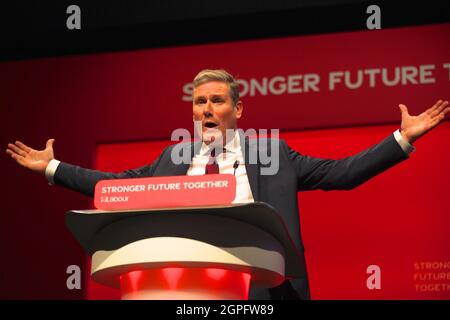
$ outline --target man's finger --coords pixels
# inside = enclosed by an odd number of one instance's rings
[[[7,149],[6,152],[8,154],[14,159],[16,160],[16,158],[21,157],[23,157],[19,155],[10,149]]]
[[[433,128],[439,124],[444,117],[442,116],[438,117],[436,117],[431,123],[431,128]]]
[[[10,143],[8,144],[8,148],[9,148],[17,154],[23,156],[23,157],[26,156],[27,153],[15,145]]]
[[[446,107],[448,106],[448,101],[444,101],[446,102],[441,103],[434,111],[430,113],[430,115],[432,118],[437,116],[441,114],[441,113],[445,108]]]
[[[26,161],[25,161],[23,156],[21,156],[16,153],[15,153],[9,149],[7,149],[6,152],[7,153],[13,158],[16,162],[25,167],[27,167],[27,165]]]
[[[441,103],[437,108],[433,110],[430,114],[431,117],[434,117],[440,114],[448,104],[448,101],[444,101],[446,102]]]
[[[448,107],[442,111],[442,113],[444,116],[448,113],[450,112],[450,107]]]
[[[30,152],[32,149],[20,141],[16,141],[15,144],[20,148],[26,152]]]
[[[405,115],[409,115],[408,110],[406,106],[407,105],[399,104],[399,107],[402,115],[405,114]]]
[[[49,139],[46,144],[46,148],[51,148],[49,147],[53,148],[53,144],[55,140],[56,139]]]
[[[445,101],[442,105],[442,109],[445,110],[449,109],[447,107],[449,106],[449,102],[447,101]]]
[[[433,106],[426,110],[426,113],[430,115],[440,106],[443,101],[442,100],[438,100]]]

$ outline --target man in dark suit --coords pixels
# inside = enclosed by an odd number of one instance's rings
[[[193,105],[193,120],[198,124],[197,129],[202,141],[168,146],[152,164],[119,173],[109,173],[86,169],[56,160],[53,153],[53,139],[48,140],[46,148],[40,151],[35,150],[18,141],[14,144],[8,144],[7,153],[21,165],[46,176],[50,183],[63,186],[93,197],[95,185],[99,180],[108,179],[182,175],[196,175],[214,172],[231,173],[236,176],[237,184],[235,203],[259,201],[266,202],[275,208],[283,219],[299,251],[304,265],[304,250],[301,238],[297,196],[298,191],[319,189],[326,190],[350,190],[405,159],[414,149],[412,143],[427,132],[438,125],[449,111],[448,101],[440,101],[418,116],[410,116],[405,105],[399,105],[402,117],[400,129],[376,145],[353,156],[338,160],[322,159],[305,156],[289,148],[284,140],[264,139],[251,140],[238,130],[237,123],[243,112],[243,104],[239,97],[238,85],[233,77],[224,70],[202,70],[194,80]],[[301,272],[303,277],[286,281],[282,285],[268,290],[253,288],[250,293],[250,299],[310,299],[306,269]],[[262,163],[257,157],[261,154],[269,155],[276,169],[270,171],[267,163]],[[189,159],[179,165],[179,158]],[[180,157],[175,161],[174,156]]]

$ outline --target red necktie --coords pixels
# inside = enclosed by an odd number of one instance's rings
[[[205,174],[219,174],[219,167],[216,161],[215,154],[215,148],[213,148],[211,153],[207,164],[205,170]]]

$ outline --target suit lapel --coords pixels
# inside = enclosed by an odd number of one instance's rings
[[[244,154],[245,160],[245,167],[253,197],[255,201],[259,201],[260,197],[259,190],[259,178],[258,174],[259,166],[259,161],[255,164],[256,163],[250,163],[249,158],[250,160],[250,153],[257,155],[257,140],[250,142],[248,137],[245,137],[241,130],[239,130],[241,149]],[[260,158],[257,156],[257,160]]]

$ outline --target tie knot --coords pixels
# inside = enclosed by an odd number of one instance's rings
[[[219,166],[216,160],[215,155],[216,157],[216,151],[214,147],[211,151],[210,156],[207,163],[205,170],[205,173],[208,174],[216,174],[220,173]]]

